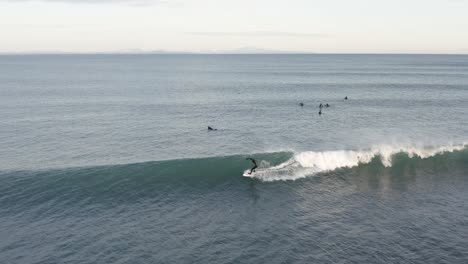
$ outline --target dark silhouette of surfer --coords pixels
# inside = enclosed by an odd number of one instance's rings
[[[321,103],[320,102],[319,108],[322,109],[323,108],[323,104]]]
[[[255,170],[257,168],[257,164],[255,160],[252,158],[246,158],[246,160],[250,160],[254,165],[255,166],[251,168],[249,174],[252,174]]]
[[[318,114],[321,115],[322,113],[322,111],[320,109]]]
[[[348,97],[347,96],[343,99],[348,100]]]
[[[328,108],[329,107],[331,106],[327,103],[327,104],[324,106]]]
[[[301,102],[299,105],[302,107],[305,105]]]
[[[208,126],[208,131],[215,131],[218,129],[215,129],[210,126]]]

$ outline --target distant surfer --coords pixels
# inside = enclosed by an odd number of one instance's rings
[[[321,115],[322,113],[322,111],[320,109],[318,114]]]
[[[208,131],[215,131],[218,129],[215,129],[210,126],[208,126]]]
[[[327,103],[326,103],[325,107],[327,107],[327,108],[331,106]]]
[[[257,164],[255,160],[252,158],[246,158],[246,160],[250,160],[254,165],[250,170],[249,174],[252,174],[255,170],[257,168]]]
[[[344,99],[344,100],[348,100],[348,99],[347,95]]]
[[[322,109],[323,108],[323,104],[321,103],[320,102],[319,108]]]
[[[299,105],[302,107],[305,105],[301,102]]]

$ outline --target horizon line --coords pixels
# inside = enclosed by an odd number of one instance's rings
[[[61,52],[57,51],[53,52],[36,52],[32,51],[30,52],[0,52],[0,56],[11,55],[80,55],[468,55],[468,51],[467,53],[410,53],[412,52],[404,53],[393,53],[359,52],[355,53],[351,52],[289,52],[288,51],[282,52],[179,52],[175,51],[167,52],[154,52],[150,51],[134,52],[121,52],[117,51],[113,52]]]

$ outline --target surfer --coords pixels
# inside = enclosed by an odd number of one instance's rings
[[[305,105],[301,102],[299,105],[302,107]]]
[[[348,100],[348,97],[347,96],[343,99]]]
[[[326,103],[325,107],[327,107],[327,108],[331,106],[327,103]]]
[[[321,103],[320,102],[319,108],[322,109],[323,108],[323,104]]]
[[[322,113],[322,111],[320,109],[318,114],[321,115]]]
[[[215,131],[218,129],[215,129],[210,126],[208,126],[208,131]]]
[[[255,160],[252,158],[246,158],[246,160],[250,160],[254,165],[255,166],[251,168],[249,174],[252,174],[255,170],[257,168],[257,164]]]

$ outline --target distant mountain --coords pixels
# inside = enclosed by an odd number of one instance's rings
[[[152,50],[134,49],[127,49],[123,50],[120,50],[112,52],[100,52],[103,53],[108,53],[127,54],[184,54],[193,53],[191,52],[176,51],[158,50]]]
[[[219,51],[215,53],[235,54],[295,54],[306,53],[310,53],[312,52],[307,52],[287,51],[278,50],[266,49],[257,47],[249,46],[245,46],[247,47],[243,47],[236,49],[233,50]]]

